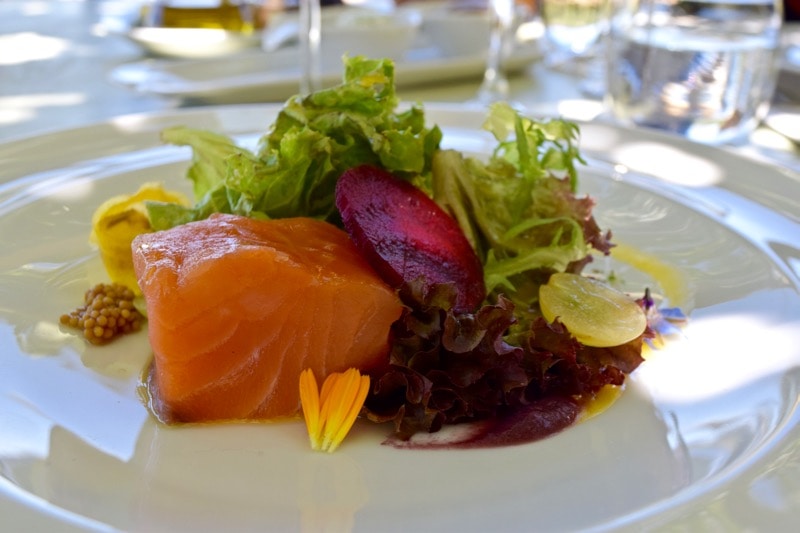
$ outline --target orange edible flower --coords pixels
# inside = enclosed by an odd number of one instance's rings
[[[352,368],[343,373],[332,373],[326,379],[320,392],[313,371],[309,368],[300,373],[299,387],[301,404],[311,446],[315,450],[331,452],[335,451],[346,436],[359,414],[368,394],[370,382],[369,376],[362,376],[357,369]]]

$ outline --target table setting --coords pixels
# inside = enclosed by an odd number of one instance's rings
[[[738,3],[647,0],[631,3],[598,0],[367,0],[363,2],[183,2],[99,0],[7,0],[0,3],[0,234],[4,249],[0,267],[0,522],[7,531],[635,531],[650,530],[794,531],[800,516],[800,35],[797,3],[772,0]],[[385,425],[357,422],[335,454],[312,452],[301,421],[166,424],[157,419],[147,383],[153,348],[145,330],[96,347],[59,322],[92,284],[109,276],[96,237],[98,207],[156,182],[190,199],[201,186],[186,179],[201,153],[192,142],[168,142],[182,128],[225,135],[245,161],[264,153],[268,130],[288,107],[297,121],[316,94],[336,94],[315,103],[322,108],[352,79],[396,92],[400,121],[416,110],[442,133],[439,148],[487,161],[497,151],[498,108],[540,121],[568,121],[578,132],[577,192],[590,198],[595,219],[616,246],[587,264],[583,273],[607,278],[632,294],[647,284],[665,309],[680,309],[680,319],[626,379],[621,394],[597,414],[539,440],[506,446],[446,448],[392,445]],[[392,69],[342,75],[343,67],[366,68],[354,56],[388,60]],[[210,27],[180,10],[199,7],[227,10]],[[375,82],[375,72],[390,72],[385,81]]]

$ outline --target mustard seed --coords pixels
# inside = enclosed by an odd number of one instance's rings
[[[135,295],[131,290],[120,284],[99,284],[86,291],[84,298],[84,305],[71,312],[60,316],[59,321],[62,325],[72,328],[82,330],[84,336],[91,344],[104,344],[123,334],[140,330],[144,318],[135,307],[133,303]]]

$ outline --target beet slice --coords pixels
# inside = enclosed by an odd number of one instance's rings
[[[453,283],[457,292],[454,310],[463,312],[473,311],[484,301],[485,295],[482,264],[455,220],[422,191],[405,181],[399,180],[386,170],[371,165],[364,165],[347,170],[339,179],[336,189],[336,205],[341,215],[345,229],[361,253],[387,284],[396,288],[422,277],[427,287],[441,283]]]

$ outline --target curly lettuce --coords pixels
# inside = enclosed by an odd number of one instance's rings
[[[516,321],[514,304],[500,295],[496,304],[486,304],[473,313],[455,313],[452,308],[455,295],[452,285],[440,285],[427,292],[418,283],[411,283],[399,293],[406,307],[401,318],[391,326],[393,338],[389,369],[375,378],[374,387],[365,404],[366,416],[374,422],[394,422],[396,436],[403,441],[418,432],[434,432],[449,424],[506,417],[542,399],[592,397],[607,385],[622,386],[626,374],[634,371],[642,362],[642,343],[653,336],[651,330],[624,345],[602,348],[588,347],[577,341],[558,320],[550,324],[540,317],[530,323],[520,342],[510,342],[506,332]]]
[[[488,291],[509,296],[518,306],[525,308],[536,302],[539,286],[554,271],[577,271],[588,259],[592,247],[606,254],[610,250],[609,235],[602,234],[592,215],[594,203],[591,198],[576,196],[577,163],[583,162],[577,148],[578,126],[565,120],[535,121],[523,116],[504,102],[491,107],[484,126],[499,142],[488,162],[452,150],[439,150],[433,158],[432,189],[434,199],[456,219],[484,264],[484,275]]]
[[[399,112],[394,80],[394,64],[390,59],[344,58],[343,84],[304,96],[296,96],[287,101],[269,131],[261,138],[255,153],[239,146],[230,138],[217,133],[183,127],[169,128],[162,133],[163,141],[193,148],[193,161],[187,175],[193,184],[195,204],[189,208],[175,203],[151,202],[147,207],[152,226],[156,229],[164,229],[195,220],[203,219],[216,212],[266,218],[304,216],[336,222],[337,216],[333,200],[336,180],[345,170],[360,164],[375,164],[387,169],[399,177],[411,180],[423,179],[430,173],[433,155],[438,148],[442,135],[438,127],[426,128],[423,110],[416,105]]]

